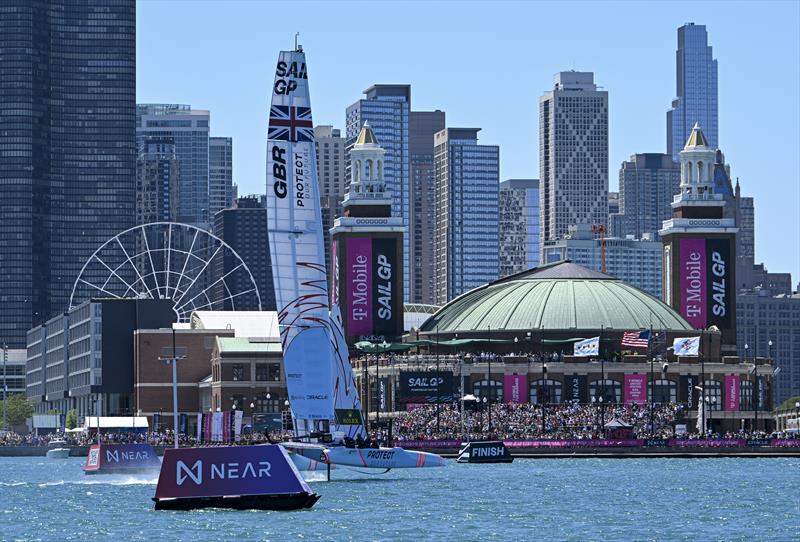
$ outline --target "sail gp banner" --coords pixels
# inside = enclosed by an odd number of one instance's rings
[[[344,260],[345,274],[345,286],[342,295],[347,301],[345,309],[346,314],[347,334],[352,337],[361,336],[381,336],[391,339],[401,334],[400,326],[402,314],[400,280],[401,276],[397,258],[398,240],[389,238],[351,237],[346,239]]]
[[[527,392],[528,392],[527,375],[522,375],[515,374],[511,375],[504,375],[503,391],[504,395],[504,402],[509,403],[527,403],[528,399]]]
[[[283,448],[278,445],[261,445],[255,446],[206,447],[198,448],[166,449],[156,491],[156,498],[178,498],[280,494],[311,493],[310,488],[302,478]]]
[[[680,305],[681,313],[694,328],[700,329],[715,325],[722,329],[731,328],[732,282],[732,266],[729,241],[725,239],[681,239],[679,252],[680,278]]]

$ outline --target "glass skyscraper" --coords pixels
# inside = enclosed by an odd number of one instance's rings
[[[540,242],[539,179],[510,179],[500,183],[499,196],[499,278],[540,266]]]
[[[220,210],[230,207],[234,200],[234,191],[232,171],[233,167],[232,156],[232,137],[209,137],[209,200],[210,216],[212,217]]]
[[[136,137],[139,142],[148,136],[173,138],[180,171],[179,186],[180,191],[179,202],[178,221],[209,230],[211,222],[209,195],[209,135],[210,111],[193,109],[189,105],[173,104],[137,104],[136,109]]]
[[[498,212],[499,172],[499,147],[494,145],[478,145],[477,128],[448,128],[434,135],[434,163],[436,187],[436,225],[434,235],[434,304],[443,305],[461,294],[498,278],[498,253],[499,235]]]
[[[410,290],[409,285],[410,270],[409,243],[409,122],[411,95],[410,85],[373,85],[364,91],[365,97],[349,106],[346,111],[346,135],[348,150],[353,146],[364,123],[368,122],[381,146],[385,151],[384,176],[387,190],[392,192],[392,217],[402,217],[405,232],[403,237],[404,283],[404,300],[408,303]],[[348,162],[346,178],[351,179]]]
[[[26,348],[26,331],[54,315],[66,311],[72,287],[85,261],[106,240],[135,223],[135,44],[135,0],[5,0],[0,7],[0,170],[0,338],[12,348]]]
[[[718,99],[717,62],[713,57],[712,47],[708,45],[708,36],[705,26],[688,23],[678,29],[678,48],[676,52],[676,92],[677,98],[673,100],[671,110],[667,112],[667,152],[676,163],[680,161],[679,153],[683,149],[695,123],[699,123],[712,149],[718,149]]]

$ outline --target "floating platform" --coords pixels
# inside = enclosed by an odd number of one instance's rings
[[[459,452],[457,458],[457,463],[511,463],[514,459],[508,449],[502,441],[473,441],[475,442],[462,443],[463,446]]]
[[[154,448],[149,444],[100,444],[90,446],[83,472],[88,475],[93,474],[156,474],[161,467],[161,463]]]
[[[288,511],[312,508],[319,498],[303,479],[284,448],[278,445],[258,445],[198,448],[166,449],[153,502],[156,510],[190,510],[204,508],[216,508]]]

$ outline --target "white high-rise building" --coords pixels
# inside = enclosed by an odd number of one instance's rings
[[[538,267],[540,261],[540,241],[539,184],[538,179],[510,179],[500,183],[499,198],[499,278]]]
[[[592,72],[567,71],[556,74],[554,89],[544,93],[539,102],[540,118],[540,202],[542,242],[559,240],[568,233],[568,227],[577,224],[606,224],[608,215],[608,93],[595,85]]]
[[[212,217],[220,210],[231,207],[235,198],[235,194],[233,182],[232,137],[209,137],[209,202],[210,216]]]

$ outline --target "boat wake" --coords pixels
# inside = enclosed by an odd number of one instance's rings
[[[157,485],[158,478],[124,476],[103,475],[102,479],[82,480],[62,480],[35,484],[39,487],[42,488],[53,486],[70,485],[103,485],[122,486],[145,485]],[[27,484],[25,481],[20,484]]]

